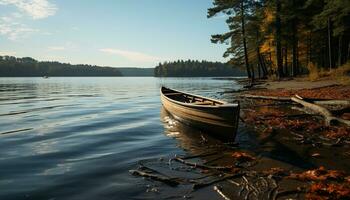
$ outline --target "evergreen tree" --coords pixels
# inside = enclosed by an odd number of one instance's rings
[[[230,42],[231,44],[230,46],[224,54],[224,57],[232,56],[231,59],[235,60],[236,63],[241,64],[240,60],[244,59],[244,63],[247,73],[248,77],[254,79],[252,70],[250,66],[248,54],[247,40],[246,29],[247,17],[248,13],[250,13],[249,9],[254,1],[246,0],[214,0],[213,5],[215,6],[208,9],[208,18],[212,17],[220,13],[228,15],[226,22],[230,30],[229,32],[222,34],[213,35],[211,41],[214,43],[225,43]]]

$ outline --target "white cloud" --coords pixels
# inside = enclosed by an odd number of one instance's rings
[[[25,38],[31,34],[39,31],[39,30],[31,28],[21,23],[16,20],[17,17],[12,17],[14,16],[10,17],[0,17],[0,35],[4,35],[6,37],[10,40],[16,40],[21,38]]]
[[[56,13],[57,9],[56,5],[51,3],[46,0],[0,0],[0,5],[6,6],[11,5],[15,6],[17,9],[16,11],[5,16],[5,15],[0,16],[0,35],[4,36],[10,40],[16,40],[26,38],[33,33],[37,33],[45,35],[51,34],[48,32],[43,32],[37,29],[32,28],[27,25],[23,22],[26,16],[30,17],[34,20],[46,18]]]
[[[16,54],[16,52],[12,51],[0,51],[0,55],[3,56],[7,55],[8,56],[15,56]]]
[[[65,50],[69,51],[73,51],[78,49],[78,47],[75,43],[68,41],[62,44],[53,46],[49,46],[48,49],[50,51],[63,51]]]
[[[14,5],[20,12],[25,14],[33,18],[34,19],[42,19],[55,14],[57,10],[57,6],[55,4],[51,3],[47,0],[0,0],[0,5]]]
[[[103,49],[98,50],[100,51],[109,54],[121,56],[128,59],[128,60],[138,62],[157,62],[162,60],[162,58],[154,56],[149,55],[144,53],[132,51],[123,50],[119,49],[105,48]]]

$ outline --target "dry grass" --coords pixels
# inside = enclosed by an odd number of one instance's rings
[[[341,83],[345,85],[350,85],[350,62],[347,63],[341,66],[336,69],[335,69],[330,72],[330,76]]]
[[[319,79],[320,77],[320,72],[318,68],[314,63],[310,62],[307,67],[309,71],[309,80],[311,81],[315,81]]]
[[[324,70],[323,68],[321,69],[318,68],[316,64],[310,63],[309,64],[307,67],[309,71],[308,79],[311,81],[315,81],[319,80],[324,77],[329,77],[335,80],[344,85],[349,85],[350,83],[350,62],[347,63],[335,69],[333,69],[330,71]]]

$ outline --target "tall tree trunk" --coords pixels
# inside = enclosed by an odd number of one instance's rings
[[[258,74],[259,80],[261,77],[261,70],[262,64],[260,58],[259,52],[259,48],[257,45],[256,50],[256,54],[257,64]]]
[[[309,63],[310,61],[311,63],[311,42],[312,44],[311,37],[311,30],[308,35],[307,46],[307,67]]]
[[[272,56],[272,52],[270,50],[269,52],[269,64],[270,72],[271,76],[273,74],[275,74],[273,68]]]
[[[269,61],[268,59],[269,67],[269,74],[271,75],[275,74],[273,69],[272,54],[271,50],[272,42],[269,42],[269,46],[268,57]]]
[[[256,51],[258,61],[259,69],[259,74],[260,72],[260,68],[261,70],[261,74],[262,72],[261,78],[266,78],[267,74],[266,66],[265,65],[263,61],[262,56],[261,57],[259,46],[258,48],[257,46]]]
[[[289,74],[288,69],[288,50],[287,45],[284,49],[284,72],[286,76]]]
[[[292,75],[293,77],[297,75],[298,75],[298,43],[297,30],[296,19],[293,19],[292,24]]]
[[[283,67],[281,49],[281,17],[280,19],[281,5],[280,0],[276,0],[276,19],[275,23],[276,29],[275,33],[276,47],[276,53],[277,69],[278,75],[279,77],[283,77]]]
[[[338,43],[339,41],[338,48],[339,48],[338,51],[338,67],[342,65],[342,35],[339,35],[338,41],[339,39]]]
[[[345,60],[347,63],[348,59],[350,59],[350,40],[348,43],[348,48],[346,58]]]
[[[259,31],[260,30],[256,29],[256,57],[257,61],[258,75],[260,80],[262,78],[261,73],[262,72],[263,74],[262,64],[260,56],[260,52],[259,37]]]
[[[263,78],[267,78],[268,74],[269,74],[268,71],[266,64],[266,62],[265,58],[261,53],[260,55],[260,51],[259,54],[260,56],[259,57],[261,61],[263,73]]]
[[[297,74],[301,73],[301,71],[299,65],[300,64],[299,61],[299,54],[298,43],[298,39],[297,41],[296,48],[297,46],[296,51],[296,74],[299,75]]]
[[[332,44],[331,37],[331,20],[329,16],[328,18],[328,44],[329,60],[329,67],[331,71],[332,67],[332,49],[331,42]]]
[[[242,0],[241,3],[241,22],[242,36],[243,40],[244,54],[244,59],[247,72],[248,76],[249,79],[250,77],[253,81],[254,77],[252,75],[252,73],[249,65],[247,49],[246,41],[245,26],[245,22],[244,5],[244,1]]]

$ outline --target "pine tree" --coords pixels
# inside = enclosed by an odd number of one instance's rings
[[[253,1],[235,0],[214,0],[213,5],[215,6],[208,9],[208,18],[212,17],[218,14],[218,13],[222,13],[228,16],[226,22],[230,30],[229,32],[222,34],[213,35],[211,41],[214,43],[225,43],[230,42],[230,46],[224,54],[224,58],[225,57],[233,56],[230,58],[236,63],[240,64],[244,62],[245,67],[249,78],[254,79],[252,68],[251,69],[248,56],[247,37],[246,31],[247,15],[248,15],[250,6]],[[243,59],[243,62],[240,61]]]

